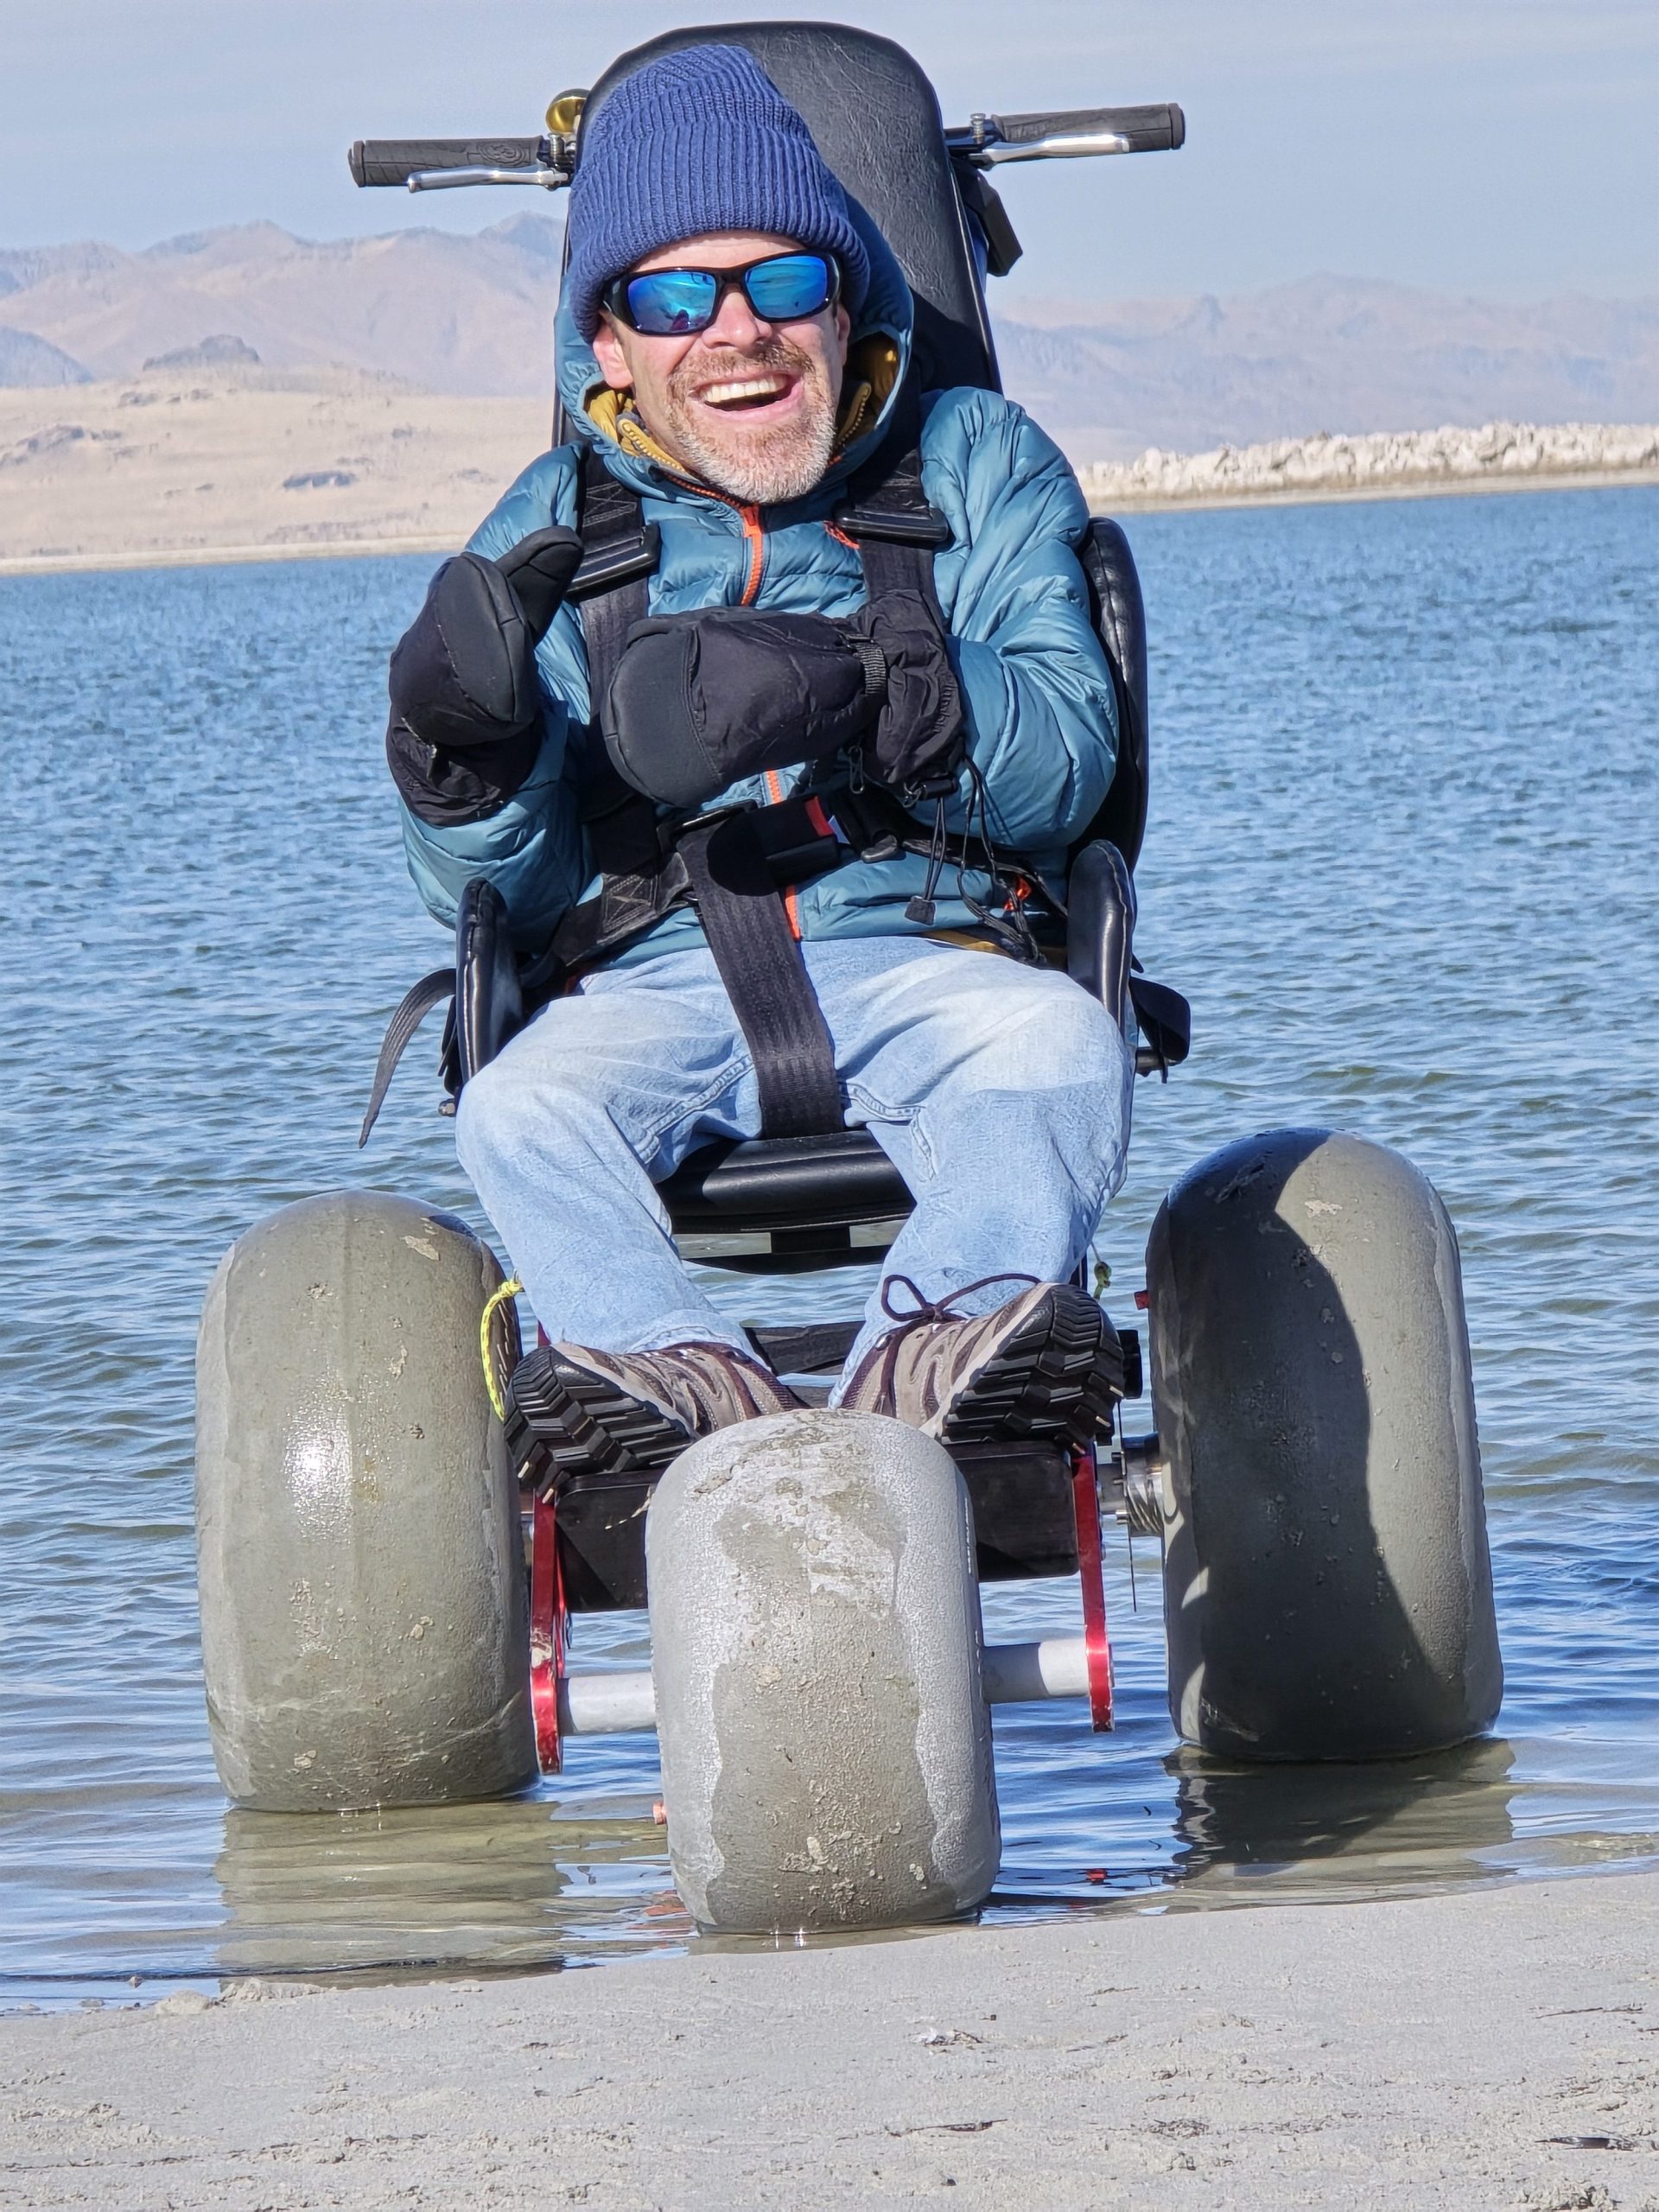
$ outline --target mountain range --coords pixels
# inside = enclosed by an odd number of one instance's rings
[[[1123,459],[1151,447],[1185,450],[1333,429],[1353,433],[1510,420],[1626,423],[1659,420],[1659,296],[1620,302],[1569,296],[1523,305],[1456,297],[1391,283],[1322,275],[1249,295],[1102,302],[1009,296],[995,320],[1005,383],[1081,461]],[[131,377],[150,362],[213,342],[238,341],[273,370],[348,368],[387,373],[429,391],[497,397],[546,396],[552,377],[551,316],[563,236],[558,217],[522,213],[472,236],[416,229],[372,238],[312,242],[263,222],[195,233],[134,252],[97,243],[0,252],[0,386],[49,386]]]

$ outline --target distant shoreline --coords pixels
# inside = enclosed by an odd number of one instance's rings
[[[1092,508],[1107,512],[1389,498],[1427,497],[1449,493],[1587,487],[1659,480],[1659,425],[1490,422],[1475,428],[1449,425],[1421,431],[1312,435],[1186,454],[1149,448],[1132,462],[1096,464],[1078,473]]]
[[[1516,476],[1493,474],[1447,481],[1387,481],[1343,487],[1268,486],[1185,495],[1103,496],[1085,488],[1091,512],[1110,516],[1239,510],[1659,486],[1659,467]],[[455,535],[388,536],[313,542],[151,549],[124,554],[104,551],[0,558],[0,579],[57,574],[115,573],[151,569],[415,555],[438,556],[457,550],[467,533]]]
[[[53,390],[0,390],[0,575],[451,551],[464,543],[503,490],[548,444],[549,416],[543,401],[427,393],[346,371],[292,375],[231,362],[147,372],[130,380]]]
[[[409,537],[378,537],[334,541],[146,550],[129,554],[95,552],[0,558],[0,577],[103,572],[116,573],[156,569],[253,564],[317,559],[374,557],[403,554],[442,555],[459,550],[467,532],[459,536]]]
[[[1577,473],[1553,473],[1522,477],[1497,474],[1453,480],[1396,480],[1343,486],[1262,486],[1187,494],[1104,495],[1085,489],[1091,513],[1116,515],[1365,503],[1500,494],[1659,486],[1659,467]]]

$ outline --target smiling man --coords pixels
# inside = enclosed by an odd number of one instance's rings
[[[912,301],[890,251],[822,160],[805,124],[744,49],[704,44],[663,55],[615,86],[583,130],[560,313],[560,391],[579,440],[533,461],[432,590],[393,659],[389,750],[412,873],[432,912],[449,923],[469,878],[494,884],[524,954],[557,953],[567,986],[465,1084],[457,1115],[458,1150],[551,1339],[513,1378],[518,1414],[561,1462],[657,1467],[695,1435],[795,1402],[681,1263],[654,1187],[706,1139],[841,1122],[869,1127],[915,1193],[833,1400],[911,1421],[949,1441],[999,1432],[1082,1440],[1097,1431],[1122,1384],[1121,1347],[1096,1302],[1068,1281],[1122,1173],[1133,1066],[1106,1011],[1043,957],[1060,938],[1065,854],[1101,807],[1116,762],[1115,694],[1077,556],[1087,512],[1065,459],[1016,406],[985,389],[918,391],[911,367]],[[577,568],[600,509],[622,503],[658,548],[634,621],[617,637]],[[855,489],[918,470],[938,551],[879,563],[836,518]],[[790,1022],[805,1068],[778,1073],[756,1039]]]
[[[803,251],[797,241],[775,235],[734,232],[711,233],[694,242],[699,270],[684,267],[688,246],[677,244],[641,258],[605,292],[606,319],[594,333],[593,352],[608,385],[626,397],[664,451],[690,479],[747,503],[777,505],[804,496],[823,480],[836,447],[836,413],[851,318],[839,300],[841,270],[832,256]]]

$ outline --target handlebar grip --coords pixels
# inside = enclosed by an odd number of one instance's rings
[[[545,164],[550,157],[546,138],[496,138],[356,142],[349,150],[348,162],[353,177],[359,187],[406,186],[410,175],[423,171],[474,168],[531,169]]]
[[[1133,152],[1179,149],[1185,140],[1185,119],[1181,108],[1174,104],[997,116],[1003,141],[1015,145],[1050,136],[1088,132],[1111,132],[1126,137]]]

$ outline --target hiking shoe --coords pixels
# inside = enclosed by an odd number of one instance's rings
[[[540,1348],[519,1363],[508,1384],[505,1434],[516,1464],[522,1465],[538,1447],[550,1463],[549,1479],[575,1471],[644,1475],[659,1471],[692,1442],[715,1429],[764,1415],[798,1409],[799,1401],[772,1373],[751,1357],[721,1343],[689,1343],[648,1352],[613,1355],[559,1342]]]
[[[895,1279],[917,1298],[918,1308],[866,1354],[837,1402],[843,1409],[882,1414],[905,1421],[948,1446],[1020,1439],[1081,1447],[1109,1428],[1114,1404],[1124,1395],[1125,1360],[1121,1339],[1096,1300],[1072,1284],[1037,1284],[984,1316],[965,1319],[950,1316],[948,1301],[929,1306],[906,1279]]]

